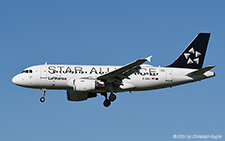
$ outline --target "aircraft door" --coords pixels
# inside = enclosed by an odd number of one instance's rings
[[[169,69],[167,70],[166,71],[166,81],[168,82],[172,82],[173,81],[172,76],[172,71],[173,70]]]
[[[47,79],[47,66],[46,65],[42,65],[41,67],[40,65],[40,78],[43,79]]]

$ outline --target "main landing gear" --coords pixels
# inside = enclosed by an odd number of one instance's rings
[[[42,89],[42,97],[40,98],[40,102],[42,102],[42,104],[45,100],[44,95],[45,97],[46,89]]]
[[[109,100],[107,97],[107,93],[101,93],[101,96],[102,94],[105,98],[105,102],[104,100],[103,105],[106,107],[108,107],[112,104],[110,103],[116,100],[116,95],[112,93],[109,95]]]

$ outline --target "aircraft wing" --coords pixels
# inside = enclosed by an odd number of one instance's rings
[[[144,59],[139,59],[122,67],[108,73],[98,77],[97,79],[100,80],[104,81],[108,83],[114,83],[118,82],[117,83],[121,84],[122,80],[126,78],[129,79],[130,79],[129,76],[135,72],[138,72],[140,68],[140,65],[147,61],[148,59],[149,63],[152,56],[151,56],[149,57],[148,57]]]

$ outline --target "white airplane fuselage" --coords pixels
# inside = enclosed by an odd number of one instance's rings
[[[44,89],[55,89],[72,90],[74,86],[70,85],[70,81],[74,79],[79,80],[85,79],[96,80],[97,77],[110,72],[110,71],[115,70],[122,66],[106,66],[70,65],[53,65],[47,64],[49,65],[40,65],[34,66],[27,68],[27,72],[25,71],[15,76],[12,80],[17,85],[30,88]],[[188,74],[197,70],[197,69],[174,68],[164,67],[155,67],[148,65],[141,65],[141,69],[137,72],[129,76],[129,79],[123,79],[123,84],[117,89],[113,92],[132,91],[138,91],[158,89],[162,88],[169,87],[201,80],[215,76],[214,72],[208,71],[203,74],[194,77],[186,76]],[[103,89],[89,90],[92,92],[105,92],[105,91],[109,92],[110,91],[104,88]],[[32,69],[32,73],[28,72]]]

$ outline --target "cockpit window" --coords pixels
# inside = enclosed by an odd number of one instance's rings
[[[21,72],[23,73],[28,73],[28,70],[24,70],[24,71]]]
[[[20,73],[32,73],[34,71],[30,70],[25,70]]]

